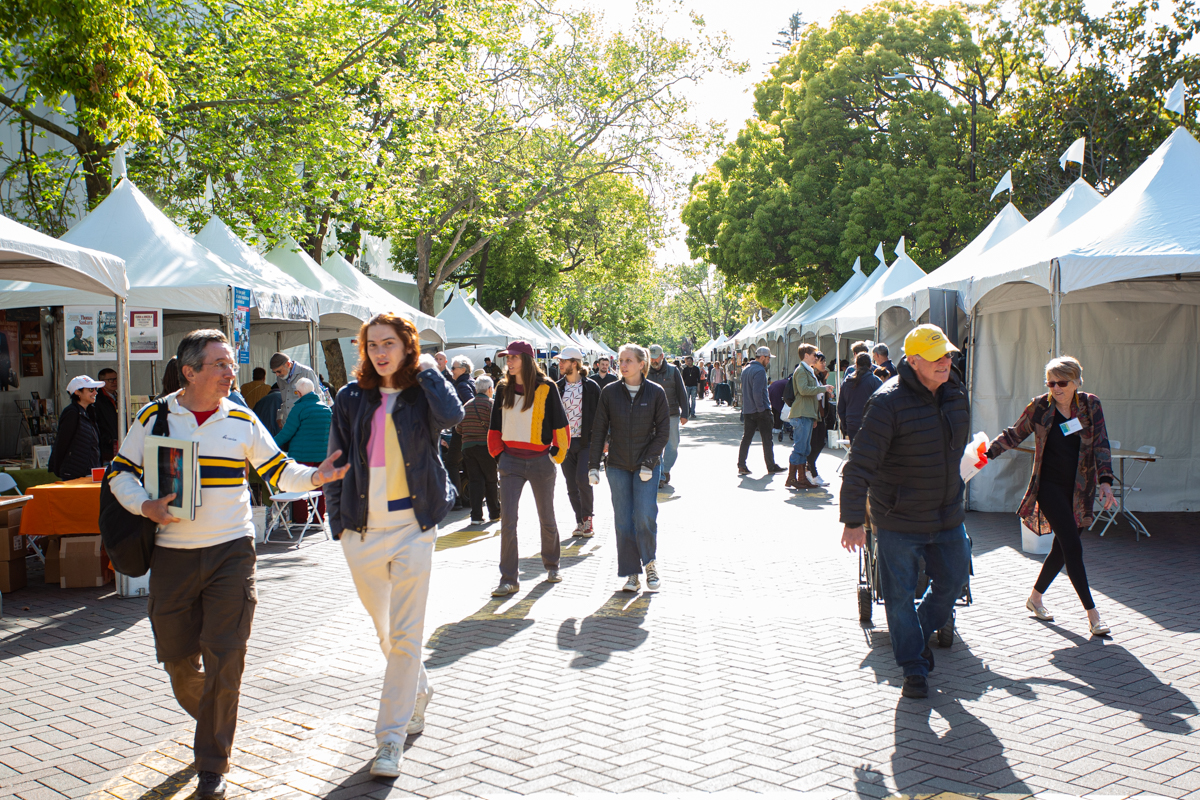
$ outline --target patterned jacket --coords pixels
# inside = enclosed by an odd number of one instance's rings
[[[512,408],[505,408],[503,399],[508,379],[502,383],[495,396],[488,435],[488,447],[491,455],[497,459],[507,449],[521,450],[528,454],[548,452],[555,464],[562,464],[570,447],[570,437],[567,417],[556,385],[540,374],[533,389],[535,398],[527,410],[524,406],[524,396],[517,397]]]
[[[1093,506],[1098,482],[1113,483],[1113,477],[1109,442],[1100,400],[1092,394],[1077,392],[1074,399],[1075,414],[1081,423],[1079,460],[1073,495],[1073,507],[1076,524],[1081,528],[1089,526],[1094,520]],[[1031,400],[1015,424],[1001,433],[990,445],[987,454],[990,459],[1021,444],[1032,433],[1035,437],[1035,450],[1032,474],[1027,491],[1018,509],[1018,515],[1032,531],[1043,535],[1052,533],[1049,523],[1041,513],[1037,503],[1043,453],[1049,430],[1054,418],[1053,403],[1048,393]]]

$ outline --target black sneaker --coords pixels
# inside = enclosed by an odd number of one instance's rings
[[[227,789],[225,775],[212,772],[200,772],[198,785],[195,796],[198,800],[221,800],[225,797]]]
[[[776,474],[786,472],[789,470],[779,465],[773,464],[767,467],[768,474]]]
[[[750,469],[745,465],[738,465],[738,475],[747,475],[751,474]]]
[[[928,684],[925,676],[917,675],[905,676],[902,691],[902,695],[907,698],[922,699],[928,697]]]
[[[935,661],[933,653],[930,647],[927,645],[922,654],[922,657],[927,661],[928,667],[928,671],[930,672],[934,671]]]

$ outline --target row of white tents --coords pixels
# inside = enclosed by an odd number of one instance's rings
[[[881,265],[865,276],[857,261],[850,279],[835,292],[783,308],[766,320],[752,321],[732,337],[721,336],[697,349],[707,359],[769,345],[784,369],[795,364],[795,343],[810,340],[845,359],[848,342],[863,338],[885,342],[898,359],[906,332],[932,318],[954,328],[948,332],[967,352],[967,379],[972,400],[973,428],[993,435],[1014,422],[1031,398],[1045,392],[1043,364],[1055,354],[1074,354],[1084,365],[1085,389],[1098,395],[1104,404],[1109,436],[1127,450],[1152,445],[1162,460],[1152,465],[1128,504],[1136,510],[1177,511],[1200,509],[1200,193],[1200,143],[1180,127],[1128,178],[1106,198],[1080,179],[1031,221],[1008,203],[977,238],[940,268],[926,274],[904,254],[903,239],[891,266]],[[1028,481],[1029,457],[1008,455],[971,482],[971,508],[983,511],[1012,511]]]

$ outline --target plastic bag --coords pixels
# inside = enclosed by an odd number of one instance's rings
[[[960,462],[960,474],[964,483],[968,482],[989,462],[986,453],[989,442],[987,435],[983,432],[977,432],[967,445]]]

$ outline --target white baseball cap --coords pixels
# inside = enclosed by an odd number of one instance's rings
[[[68,383],[67,390],[69,395],[73,394],[77,391],[84,388],[101,388],[105,386],[104,382],[96,380],[84,375],[75,377]]]
[[[583,361],[584,359],[584,355],[580,349],[576,347],[566,346],[558,354],[558,359],[573,359]]]

